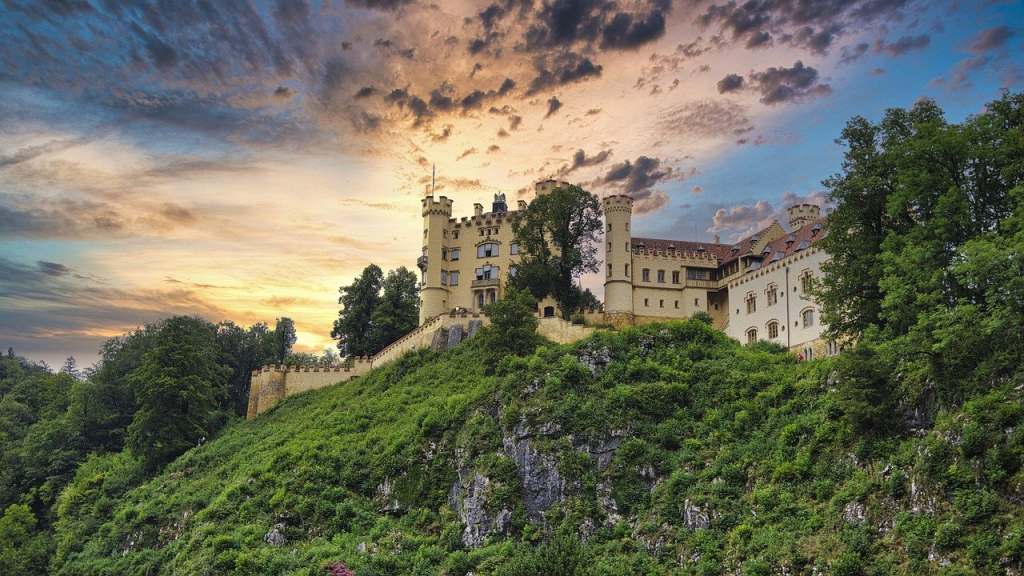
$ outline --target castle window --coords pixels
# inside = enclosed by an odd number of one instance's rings
[[[768,338],[773,339],[778,338],[779,334],[779,325],[777,321],[772,321],[768,323],[767,328],[768,334]]]
[[[659,306],[660,308],[664,308],[664,300],[662,299],[663,300],[659,300]]]
[[[612,244],[610,240],[608,243],[607,241],[607,251],[610,252],[611,252],[612,248]]]
[[[508,268],[508,274],[509,278],[513,278],[516,276],[517,272],[517,266],[515,265],[510,265]]]
[[[756,294],[751,293],[746,296],[746,306],[747,314],[751,314],[756,312]]]
[[[665,271],[663,270],[658,270],[657,273],[657,280],[660,284],[665,282]]]
[[[441,277],[440,279],[441,285],[448,285],[448,280],[449,278],[448,271],[442,270],[440,272]]]
[[[499,267],[488,265],[483,266],[475,269],[476,279],[481,280],[497,279],[498,277]]]
[[[803,311],[801,315],[804,327],[810,327],[814,325],[814,308],[810,308]]]
[[[612,225],[609,221],[607,224],[607,230],[609,233],[612,229]]]
[[[459,237],[459,231],[457,230],[453,230],[452,233],[452,238],[454,239],[458,239]]]
[[[813,275],[808,271],[801,275],[801,289],[804,295],[810,295],[813,283]]]
[[[770,306],[776,304],[778,299],[778,290],[776,284],[770,284],[766,290],[767,305]]]
[[[477,249],[477,258],[494,257],[499,256],[499,247],[498,243],[489,242],[478,245]]]
[[[460,275],[459,271],[450,271],[449,273],[448,282],[449,286],[458,286],[459,282],[459,275]]]
[[[509,247],[510,253],[510,255],[518,255],[519,253],[519,247],[518,243],[514,242],[512,242]]]
[[[747,343],[750,344],[757,342],[757,332],[756,328],[749,328],[746,332],[747,339]]]
[[[676,270],[672,272],[672,283],[675,284],[679,284],[680,282],[680,271]]]
[[[477,293],[477,300],[478,308],[483,308],[485,304],[485,296],[483,291],[481,291]]]
[[[644,300],[644,306],[647,307],[649,306],[649,301],[646,297]]]
[[[609,262],[609,264],[607,264],[607,275],[609,278],[612,274],[612,266]]]
[[[709,276],[709,271],[704,269],[692,268],[687,268],[687,278],[694,280],[707,280]]]
[[[679,302],[677,299],[674,303],[674,306],[677,310],[679,307]]]
[[[625,276],[629,277],[630,275],[629,264],[625,264]]]
[[[647,282],[651,281],[650,280],[650,269],[646,268],[642,269],[642,281]]]
[[[448,249],[444,247],[442,247],[442,260],[447,261],[448,259]]]
[[[456,247],[449,249],[448,254],[448,259],[451,261],[456,261],[460,260],[461,249]]]
[[[699,307],[699,300],[700,299],[696,298],[694,300],[694,305],[695,307]]]

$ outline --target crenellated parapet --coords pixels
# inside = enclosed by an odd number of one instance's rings
[[[433,195],[425,196],[421,201],[422,211],[422,216],[435,215],[441,215],[450,218],[453,210],[453,200],[443,195],[436,200]]]
[[[247,417],[251,418],[269,409],[288,396],[349,380],[368,372],[372,366],[372,358],[363,356],[353,358],[341,365],[324,367],[308,367],[281,365],[266,365],[251,372]]]

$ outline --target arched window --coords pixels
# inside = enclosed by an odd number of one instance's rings
[[[802,292],[804,296],[809,296],[813,285],[813,274],[808,270],[802,273],[800,277],[801,287]]]
[[[771,306],[777,303],[778,297],[778,289],[776,284],[772,283],[767,286],[766,291],[766,295],[767,305]]]
[[[757,332],[756,328],[750,328],[746,331],[747,341],[748,344],[754,344],[757,340]]]
[[[814,319],[815,312],[813,308],[809,308],[804,310],[801,314],[802,322],[804,327],[810,327],[814,325],[815,317]]]
[[[769,339],[773,339],[778,338],[779,334],[779,324],[776,320],[771,320],[767,325],[767,331]]]
[[[478,258],[495,257],[499,255],[499,247],[498,243],[490,242],[486,242],[477,246],[477,254]]]
[[[751,314],[756,312],[756,295],[753,291],[747,294],[745,299],[746,303],[747,314]]]

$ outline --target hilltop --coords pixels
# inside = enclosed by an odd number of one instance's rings
[[[1024,477],[1019,469],[1024,449],[1020,387],[1008,380],[947,407],[900,405],[890,434],[864,434],[856,429],[856,399],[845,393],[844,374],[864,374],[854,355],[800,364],[793,355],[767,343],[744,347],[697,319],[598,334],[574,345],[545,344],[524,358],[508,357],[489,370],[478,338],[443,353],[417,351],[354,381],[291,397],[251,422],[234,421],[212,440],[185,453],[154,478],[133,488],[143,472],[128,452],[93,457],[81,466],[58,502],[56,573],[68,574],[345,574],[345,566],[359,576],[388,574],[511,575],[558,574],[955,574],[1019,571],[1024,553]]]

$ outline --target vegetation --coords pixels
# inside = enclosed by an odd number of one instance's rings
[[[536,301],[529,292],[509,287],[502,299],[485,307],[491,325],[484,329],[481,337],[484,342],[483,346],[492,365],[509,355],[524,355],[534,351],[539,341],[536,331],[538,323],[536,315]]]
[[[229,322],[213,324],[193,317],[173,317],[106,342],[97,368],[82,375],[71,359],[57,375],[16,355],[10,349],[0,362],[0,574],[47,574],[50,557],[54,551],[53,536],[59,494],[77,474],[96,474],[98,463],[117,462],[118,468],[106,468],[102,473],[115,473],[123,487],[134,486],[188,449],[211,437],[236,415],[245,415],[250,370],[264,363],[281,361],[281,354],[288,354],[295,335],[290,320],[280,318],[274,331],[261,324],[245,329]]]
[[[341,308],[332,328],[331,337],[338,340],[338,348],[343,356],[372,356],[417,326],[419,311],[417,279],[415,274],[404,267],[389,271],[386,278],[378,266],[371,264],[350,285],[339,287]]]
[[[589,297],[577,286],[581,274],[600,271],[597,234],[602,230],[602,213],[599,200],[594,195],[577,186],[565,186],[535,198],[521,215],[512,221],[513,230],[521,255],[513,282],[516,287],[529,291],[538,300],[550,295],[558,302],[563,318],[570,319],[573,313],[585,306],[593,307],[594,299],[591,293]]]

